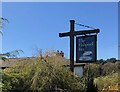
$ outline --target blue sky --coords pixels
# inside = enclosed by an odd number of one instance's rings
[[[95,28],[99,28],[101,32],[98,35],[98,59],[105,59],[114,57],[117,58],[118,56],[118,9],[117,2],[113,2],[109,3],[101,2],[88,2],[82,3],[84,2],[68,3],[70,2],[65,3],[59,2],[60,3],[55,3],[51,2],[49,3],[35,2],[37,3],[29,2],[24,3],[26,2],[21,3],[21,2],[17,3],[7,2],[2,4],[2,16],[8,19],[9,23],[5,24],[5,26],[3,30],[4,31],[3,42],[3,52],[11,51],[17,49],[22,49],[24,52],[24,54],[21,54],[21,57],[31,56],[35,54],[37,48],[39,48],[43,50],[43,51],[48,50],[60,50],[64,51],[66,59],[67,58],[69,58],[69,37],[63,38],[59,38],[59,33],[61,32],[65,32],[69,31],[69,20],[73,19],[78,23],[89,25]],[[79,30],[86,29],[86,28],[75,25],[75,30]]]

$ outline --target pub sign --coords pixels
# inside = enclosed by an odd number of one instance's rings
[[[97,42],[96,43],[97,39],[97,35],[90,35],[88,36],[84,36],[76,37],[76,62],[79,63],[86,63],[95,62],[97,58],[97,53],[96,50],[97,52],[96,48],[97,50],[96,46]]]

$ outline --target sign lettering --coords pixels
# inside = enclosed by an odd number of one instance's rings
[[[80,62],[78,63],[84,62],[82,63],[91,62],[95,62],[96,60],[96,43],[97,35],[91,35],[89,36],[81,36],[76,38],[76,62]]]

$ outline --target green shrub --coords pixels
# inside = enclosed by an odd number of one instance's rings
[[[105,76],[99,77],[94,79],[94,83],[97,85],[99,92],[106,90],[107,92],[111,91],[109,92],[114,91],[118,90],[118,84],[120,81],[118,78],[119,78],[118,73],[113,73],[113,74]]]
[[[86,64],[84,68],[84,74],[85,76],[88,72],[89,69],[89,76],[93,76],[91,77],[95,78],[102,76],[106,76],[109,75],[113,73],[118,73],[120,70],[120,62],[119,61],[113,62],[109,62],[111,61],[107,62],[103,62],[97,63]]]
[[[27,61],[22,61],[18,63],[17,64],[17,65],[11,68],[7,69],[6,69],[3,71],[5,75],[9,76],[9,78],[3,78],[3,81],[7,81],[8,81],[9,85],[8,85],[9,91],[16,92],[16,90],[20,92],[31,92],[29,91],[38,92],[46,92],[50,91],[55,92],[53,91],[72,92],[77,91],[82,92],[84,90],[84,86],[81,82],[80,78],[75,77],[73,73],[68,69],[64,67],[58,62],[45,62],[39,61],[25,60]],[[2,91],[4,92],[8,89],[4,90]]]

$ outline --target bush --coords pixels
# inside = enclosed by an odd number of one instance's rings
[[[107,92],[118,91],[119,87],[118,89],[118,84],[120,81],[118,78],[119,78],[118,73],[112,73],[114,74],[100,77],[94,79],[94,83],[97,85],[98,89],[99,92],[104,91],[105,92],[106,91]]]
[[[120,62],[119,61],[113,62],[112,62],[108,61],[110,62],[104,62],[96,63],[86,64],[84,68],[84,74],[85,76],[88,72],[89,69],[89,76],[93,76],[91,77],[96,78],[102,76],[106,76],[113,73],[118,73],[120,70]]]
[[[102,68],[101,70],[102,66],[101,64],[91,63],[93,64],[86,64],[84,68],[84,77],[86,74],[87,76],[89,72],[89,76],[94,77],[92,78],[97,77],[101,76],[102,72]]]
[[[9,76],[9,78],[5,78],[5,76],[4,75],[3,82],[4,84],[7,80],[9,85],[7,85],[9,89],[6,88],[3,92],[8,91],[14,91],[16,92],[16,90],[20,92],[31,92],[29,91],[37,92],[58,91],[66,92],[77,91],[82,92],[84,89],[84,85],[81,83],[80,78],[75,77],[73,73],[68,69],[62,66],[60,63],[56,62],[49,62],[35,61],[29,60],[30,61],[26,61],[28,60],[24,61],[17,63],[17,65],[12,68],[6,69],[3,71],[5,75]]]

